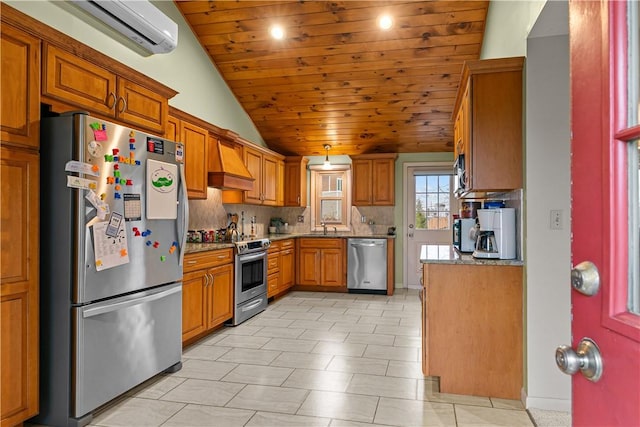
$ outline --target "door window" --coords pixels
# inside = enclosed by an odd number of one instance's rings
[[[415,192],[415,225],[416,229],[434,230],[450,230],[451,207],[450,203],[451,195],[450,191],[452,178],[450,174],[446,175],[430,174],[417,174],[414,176]]]
[[[614,81],[617,102],[613,104],[613,121],[615,128],[615,135],[612,142],[616,156],[612,164],[612,175],[621,178],[613,181],[614,194],[621,194],[620,206],[627,206],[615,220],[620,225],[611,231],[627,236],[614,242],[613,253],[628,254],[615,264],[621,273],[611,283],[613,299],[604,318],[611,316],[614,321],[604,320],[610,327],[623,333],[637,334],[640,326],[640,179],[639,171],[640,109],[640,17],[638,1],[632,0],[624,3],[620,2],[613,7],[613,27],[619,26],[622,30],[614,32],[614,75],[618,77]]]
[[[628,149],[629,216],[629,271],[628,310],[636,315],[640,314],[640,203],[639,159],[640,141],[636,139],[627,143]],[[627,121],[626,128],[637,126],[640,121],[640,8],[637,1],[628,1],[627,6],[627,25],[628,29],[627,42],[628,49],[627,58],[628,63],[627,70]]]

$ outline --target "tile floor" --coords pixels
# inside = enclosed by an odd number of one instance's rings
[[[416,291],[398,290],[394,296],[293,292],[271,304],[266,311],[236,327],[225,327],[186,349],[183,355],[183,368],[176,373],[158,376],[133,390],[95,415],[91,426],[361,426],[534,426],[533,422],[519,401],[438,393],[437,378],[422,377],[420,362],[420,306]]]

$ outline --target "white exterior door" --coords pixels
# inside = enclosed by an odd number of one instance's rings
[[[405,239],[404,276],[405,285],[410,288],[421,288],[422,266],[419,259],[421,246],[425,244],[452,244],[452,209],[456,213],[458,204],[452,193],[453,187],[452,164],[445,163],[435,165],[407,166],[404,180],[407,191],[405,199],[405,226],[403,231]]]

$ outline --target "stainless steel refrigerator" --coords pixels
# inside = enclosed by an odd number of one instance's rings
[[[182,160],[184,155],[182,145],[80,113],[58,116],[41,120],[41,294],[40,414],[32,421],[53,426],[84,425],[90,422],[95,409],[162,371],[175,371],[181,368],[182,268],[188,218],[188,207]]]

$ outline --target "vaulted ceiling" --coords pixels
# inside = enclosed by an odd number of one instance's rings
[[[330,155],[384,152],[420,152],[453,151],[453,124],[451,116],[463,62],[479,58],[489,1],[412,1],[408,0],[370,1],[242,1],[180,1],[176,3],[210,57],[270,148],[286,155],[325,155],[324,144],[331,145]],[[385,32],[377,27],[377,18],[386,12],[393,17],[393,26]],[[273,24],[281,24],[286,34],[282,40],[273,39],[268,32]]]

